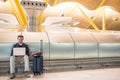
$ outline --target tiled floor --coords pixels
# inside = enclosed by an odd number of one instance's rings
[[[17,77],[13,80],[120,80],[120,68],[108,68],[104,69],[95,69],[83,70],[79,69],[81,70],[67,71],[63,71],[65,70],[55,72],[51,71],[53,72],[46,72],[43,74],[39,76],[33,76],[33,74],[30,74],[31,78],[24,78],[24,76],[22,75],[17,74]],[[4,74],[0,75],[0,80],[9,80],[9,75],[5,75]]]

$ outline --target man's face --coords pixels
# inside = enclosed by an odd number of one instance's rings
[[[24,38],[23,37],[19,37],[17,38],[19,43],[23,43]]]

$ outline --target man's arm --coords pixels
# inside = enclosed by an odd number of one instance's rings
[[[28,45],[26,43],[26,55],[30,56],[29,55],[29,51],[30,53]]]
[[[14,44],[11,49],[11,53],[10,56],[13,56],[13,48],[17,45],[15,44]]]

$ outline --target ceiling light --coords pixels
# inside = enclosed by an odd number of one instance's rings
[[[90,19],[93,19],[95,17],[91,16],[90,15]]]
[[[63,17],[64,17],[64,13],[61,13],[60,16]]]
[[[79,24],[81,22],[75,22],[73,25],[75,26]]]
[[[113,20],[116,21],[119,19],[117,17],[113,17]]]

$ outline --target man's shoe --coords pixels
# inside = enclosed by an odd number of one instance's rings
[[[25,72],[25,76],[26,78],[30,78],[30,75],[29,77],[28,72]]]
[[[15,73],[12,73],[10,79],[14,79],[15,77]]]

